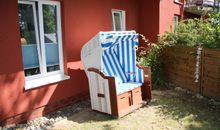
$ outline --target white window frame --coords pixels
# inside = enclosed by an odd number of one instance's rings
[[[64,80],[69,79],[70,77],[64,74],[63,53],[62,38],[61,21],[61,17],[60,2],[56,1],[41,0],[27,0],[23,1],[19,0],[18,3],[21,4],[29,4],[33,6],[33,12],[35,28],[36,39],[37,45],[39,62],[40,74],[33,75],[31,76],[25,77],[25,90],[26,90],[43,86],[49,84],[58,82]],[[57,26],[58,47],[59,55],[59,66],[60,70],[55,71],[51,72],[47,72],[46,57],[44,33],[43,16],[43,5],[46,5],[54,5],[56,6],[56,10],[57,18],[56,16]],[[37,13],[35,3],[37,1],[38,7],[38,14],[39,18],[37,21]],[[39,24],[39,28],[38,26]]]
[[[121,29],[120,31],[125,31],[126,29],[126,12],[123,10],[112,9],[112,19],[113,31],[119,31],[117,30],[116,29],[114,16],[115,12],[117,15],[118,13],[120,17]]]
[[[181,0],[174,0],[174,2],[182,4],[184,2]]]
[[[173,18],[173,30],[174,30],[176,26],[177,26],[179,22],[180,16],[176,15],[174,15]]]

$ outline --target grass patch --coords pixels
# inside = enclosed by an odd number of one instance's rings
[[[220,107],[210,104],[208,100],[200,100],[191,95],[186,94],[172,90],[153,90],[153,100],[149,105],[145,106],[126,116],[118,119],[113,118],[110,116],[93,111],[89,108],[85,110],[73,115],[66,120],[62,122],[62,121],[55,124],[53,128],[56,129],[63,128],[68,129],[72,129],[89,130],[93,129],[98,130],[149,130],[153,129],[156,130],[220,130],[220,114],[219,110]],[[70,123],[64,123],[68,121]]]

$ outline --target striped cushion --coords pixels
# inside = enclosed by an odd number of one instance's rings
[[[143,70],[136,67],[136,69],[135,78],[132,80],[131,81],[135,82],[144,83],[144,76],[143,78],[144,74]]]
[[[143,70],[138,69],[136,65],[136,52],[135,47],[138,46],[137,37],[136,35],[127,35],[117,39],[116,41],[114,49],[115,52],[121,65],[126,76],[128,81],[137,82],[143,83]]]
[[[134,31],[128,31],[124,32],[126,31],[123,31],[119,32],[100,32],[99,34],[102,48],[105,49],[109,48],[114,42],[114,39],[115,41],[118,37],[119,36],[132,35],[136,35],[136,32]]]
[[[126,34],[121,35],[113,34],[107,34],[103,35],[102,43],[103,53],[102,59],[103,63],[103,72],[107,74],[108,76],[112,76],[116,77],[116,82],[120,84],[122,83],[129,82],[135,82],[142,83],[144,82],[143,77],[143,70],[138,69],[136,66],[136,52],[135,47],[138,46],[138,40],[137,35],[133,32],[128,33],[130,34],[124,35]]]
[[[128,83],[118,84],[116,85],[116,89],[117,95],[119,95],[126,92],[141,86],[142,84],[143,83],[131,82],[126,82]]]
[[[102,39],[102,44],[101,45],[103,49],[107,49],[114,43],[114,39],[113,35],[108,35],[104,37],[106,38],[104,39]]]
[[[115,54],[114,53],[113,49],[107,49],[109,50],[104,50],[103,53],[102,59],[104,67],[103,70],[104,73],[109,76],[113,76],[117,78],[116,79],[117,84],[123,83],[128,81],[127,80],[126,75],[125,75],[121,66]]]

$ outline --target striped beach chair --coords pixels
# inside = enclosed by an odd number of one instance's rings
[[[136,48],[138,45],[138,36],[135,31],[122,31],[120,32],[101,32],[91,39],[88,43],[83,46],[81,53],[81,57],[89,82],[90,94],[92,109],[98,111],[119,117],[123,116],[136,109],[143,105],[149,99],[151,99],[151,88],[150,69],[138,67],[136,61]]]

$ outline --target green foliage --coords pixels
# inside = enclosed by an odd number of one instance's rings
[[[179,23],[172,32],[168,32],[161,38],[160,42],[163,43],[171,43],[175,45],[182,46],[186,46],[193,47],[200,46],[200,45],[207,48],[220,48],[220,21],[219,23],[220,18],[220,14],[218,13],[210,13],[212,14],[208,14],[208,18],[204,19],[193,19],[183,20],[180,22]]]
[[[35,31],[33,16],[32,17],[33,11],[32,6],[30,5],[19,4],[19,16],[20,32],[21,38],[25,38],[27,42],[27,44],[36,44]]]
[[[213,41],[212,42],[210,41],[204,44],[204,47],[211,48],[220,48],[220,20],[219,22],[220,18],[220,14],[218,13],[211,13],[213,14],[209,14],[209,19],[206,20],[206,24],[205,28],[209,28],[207,30],[211,32],[206,34],[209,34],[207,35],[206,36],[211,37],[212,37]],[[204,37],[205,37],[205,35],[203,35]]]
[[[162,38],[161,40],[164,41],[171,43],[176,45],[176,44],[180,45],[195,46],[197,43],[196,42],[198,31],[197,29],[196,31],[197,22],[199,22],[199,20],[188,20],[186,25],[185,21],[181,21],[176,27],[175,25],[175,28],[173,32],[169,32],[165,33],[165,34]]]
[[[140,37],[141,35],[143,41],[145,41],[145,47],[139,47],[137,50],[137,60],[141,66],[146,66],[151,68],[152,75],[153,88],[157,87],[158,86],[164,86],[166,82],[166,78],[164,76],[162,67],[161,52],[165,47],[170,46],[170,44],[164,44],[156,43],[158,44],[148,42],[144,36],[140,34]]]
[[[55,18],[56,14],[56,10],[55,6],[48,5],[44,5],[43,8],[43,13],[44,25],[44,29],[45,33],[54,33],[56,30],[56,20]]]
[[[145,42],[146,43],[145,47],[139,47],[137,53],[138,51],[138,56],[137,60],[142,66],[146,66],[151,67],[152,75],[153,86],[164,86],[166,82],[166,79],[163,73],[163,64],[162,60],[161,55],[162,50],[168,46],[184,46],[193,47],[202,46],[206,48],[220,48],[220,14],[218,13],[212,13],[208,15],[206,19],[192,19],[184,20],[180,21],[178,25],[175,26],[174,30],[170,32],[166,32],[164,36],[162,36],[158,44],[148,42],[144,36],[140,35]]]
[[[163,77],[162,62],[160,58],[161,57],[159,57],[157,52],[150,52],[148,56],[144,56],[140,58],[140,64],[143,66],[147,66],[151,68],[152,73],[151,77],[152,75],[153,88],[158,87],[156,86],[161,86],[165,85],[165,80],[166,82],[164,75]]]

